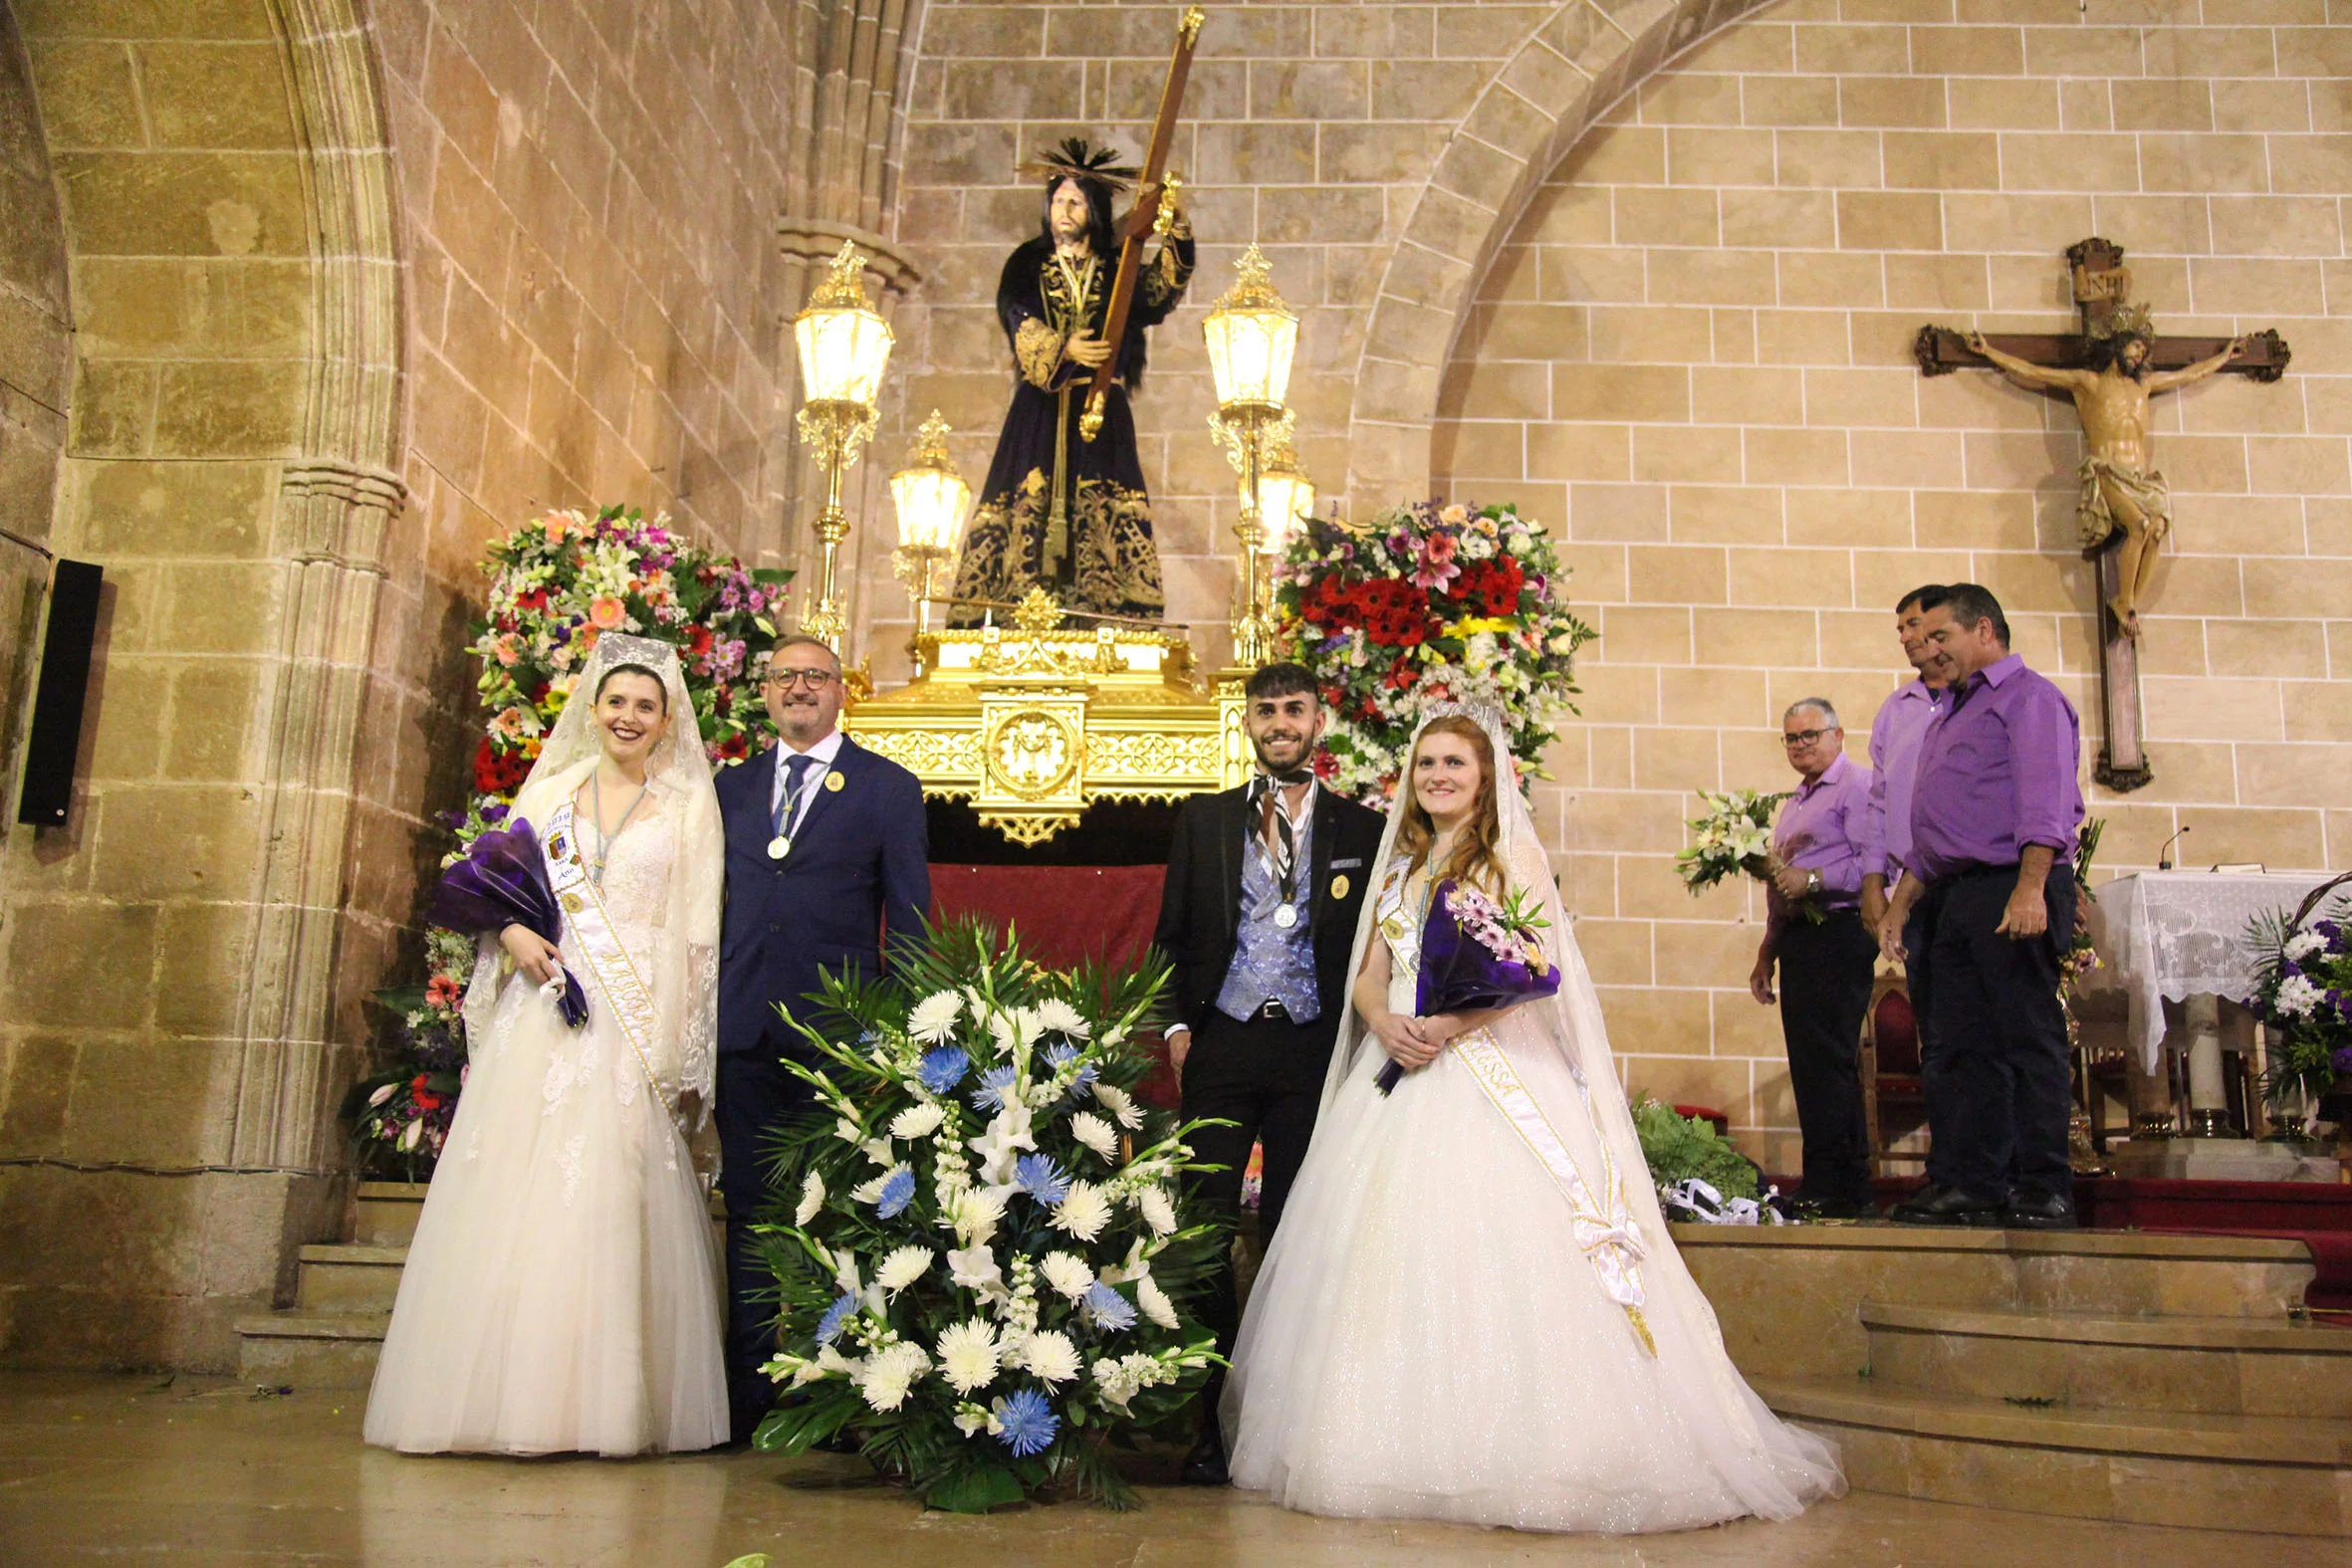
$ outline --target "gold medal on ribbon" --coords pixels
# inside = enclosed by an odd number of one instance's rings
[[[1285,904],[1279,907],[1274,914],[1274,922],[1280,928],[1288,930],[1295,926],[1298,919],[1296,907]]]
[[[781,861],[790,853],[791,841],[786,835],[778,834],[769,841],[766,854],[773,860]]]

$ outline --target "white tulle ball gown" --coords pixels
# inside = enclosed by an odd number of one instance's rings
[[[1845,1488],[1832,1447],[1774,1418],[1728,1360],[1713,1313],[1671,1245],[1608,1055],[1596,1000],[1530,831],[1509,852],[1514,884],[1549,895],[1547,946],[1564,971],[1559,1003],[1525,1003],[1381,1096],[1373,1080],[1387,1058],[1356,1018],[1342,1032],[1310,1151],[1251,1294],[1222,1408],[1233,1483],[1318,1515],[1445,1519],[1545,1531],[1646,1532],[1706,1525],[1746,1516],[1779,1520]],[[1391,1009],[1413,1013],[1419,924],[1428,892],[1397,856],[1366,906],[1367,937],[1384,941],[1379,905],[1391,910]]]
[[[572,915],[558,945],[590,1001],[588,1025],[574,1031],[526,975],[499,976],[498,949],[488,942],[467,1004],[470,1073],[410,1248],[364,1419],[366,1443],[411,1453],[627,1454],[705,1450],[729,1436],[719,1317],[719,1260],[701,1185],[672,1107],[688,1089],[710,1102],[721,865],[716,806],[706,766],[659,772],[639,809],[606,847],[600,899],[614,944],[652,1007],[633,1031],[616,1015]],[[582,853],[574,835],[549,831],[593,761],[529,781],[515,805],[548,845]],[[671,714],[686,714],[682,747],[701,759],[682,685],[671,678]]]

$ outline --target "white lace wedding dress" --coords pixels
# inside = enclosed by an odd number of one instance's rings
[[[1371,1038],[1351,1056],[1345,1031],[1308,1155],[1251,1295],[1222,1408],[1233,1483],[1325,1515],[1439,1518],[1539,1530],[1637,1532],[1705,1525],[1750,1514],[1782,1519],[1845,1487],[1831,1447],[1776,1420],[1731,1367],[1711,1311],[1669,1241],[1599,1030],[1599,1011],[1539,849],[1525,840],[1511,851],[1514,884],[1549,894],[1548,950],[1564,967],[1561,1004],[1528,1003],[1381,1097],[1373,1079],[1387,1059]],[[1391,942],[1391,1009],[1413,1014],[1425,880],[1407,881],[1399,855],[1366,905],[1368,936]],[[1515,1087],[1510,1115],[1488,1085]]]
[[[719,1316],[719,1260],[703,1192],[671,1105],[687,1087],[709,1102],[715,1008],[718,861],[714,801],[658,779],[643,807],[609,844],[601,897],[620,947],[654,1001],[645,1061],[599,991],[570,916],[559,946],[589,997],[589,1022],[576,1032],[526,975],[498,976],[500,949],[487,941],[468,1006],[470,1072],[410,1247],[364,1421],[366,1443],[414,1453],[623,1454],[710,1449],[730,1436]],[[525,786],[516,809],[540,830],[586,774],[578,767]]]

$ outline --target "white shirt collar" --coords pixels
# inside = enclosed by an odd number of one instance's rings
[[[775,748],[776,767],[772,784],[772,809],[781,804],[789,776],[785,767],[786,761],[796,755],[812,758],[820,767],[829,769],[837,756],[844,739],[838,727],[804,752],[797,753],[788,745],[780,740]]]

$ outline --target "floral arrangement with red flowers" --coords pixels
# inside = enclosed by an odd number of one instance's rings
[[[570,695],[588,653],[605,631],[649,636],[675,642],[706,745],[715,765],[743,760],[773,733],[757,688],[758,662],[778,637],[790,571],[744,567],[737,560],[695,546],[660,516],[646,523],[638,511],[608,507],[592,516],[564,510],[530,521],[490,546],[483,567],[492,580],[487,615],[475,625],[471,651],[484,661],[479,689],[490,717],[473,759],[472,780],[477,800],[456,827],[463,841],[485,824],[483,805],[511,800]]]
[[[1480,508],[1432,501],[1392,510],[1360,530],[1330,519],[1311,519],[1293,535],[1276,568],[1277,654],[1315,671],[1332,718],[1314,770],[1329,787],[1358,798],[1392,793],[1421,706],[1434,700],[1492,704],[1504,713],[1523,777],[1545,777],[1539,759],[1574,709],[1573,655],[1594,633],[1561,602],[1567,573],[1544,531],[1506,505]]]
[[[437,929],[427,934],[429,978],[423,986],[378,991],[374,1001],[391,1018],[389,1060],[382,1069],[356,1082],[347,1093],[338,1115],[350,1126],[361,1175],[414,1182],[429,1173],[446,1143],[466,1074],[462,975],[473,965],[472,939]]]

